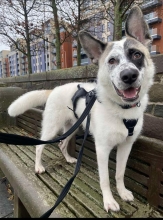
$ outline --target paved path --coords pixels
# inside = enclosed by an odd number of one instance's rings
[[[10,202],[9,198],[10,196],[8,192],[7,191],[7,186],[8,182],[6,180],[6,183],[1,183],[1,180],[0,182],[0,218],[13,218],[13,203],[12,199]],[[4,175],[0,169],[0,181],[4,176]]]

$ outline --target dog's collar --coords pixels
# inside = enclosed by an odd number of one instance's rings
[[[125,109],[129,109],[135,107],[140,107],[141,105],[140,100],[139,102],[133,105],[118,105],[122,108]],[[97,95],[96,97],[98,102],[101,103],[103,103],[98,99]]]
[[[140,107],[141,105],[140,100],[139,102],[133,105],[118,105],[122,108],[125,109],[129,109],[135,107]]]
[[[123,122],[128,131],[128,136],[132,136],[134,131],[134,129],[138,121],[138,119],[132,119],[126,120],[128,119],[123,119]],[[139,102],[133,105],[123,105],[125,106],[120,105],[121,107],[121,108],[125,109],[129,109],[135,107],[140,107],[141,105],[141,103]]]

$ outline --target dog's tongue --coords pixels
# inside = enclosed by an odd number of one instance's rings
[[[121,91],[123,92],[123,96],[126,98],[131,98],[136,97],[137,93],[137,92],[136,88],[130,88],[126,90]]]

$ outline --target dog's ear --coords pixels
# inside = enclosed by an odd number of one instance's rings
[[[107,44],[95,38],[90,34],[87,32],[82,30],[82,31],[79,32],[79,36],[80,42],[87,55],[92,61],[94,64],[98,64],[98,61],[105,48]]]
[[[139,41],[146,46],[148,46],[152,41],[152,39],[149,32],[149,28],[148,25],[145,20],[143,16],[143,14],[140,8],[141,7],[135,6],[133,7],[132,7],[128,15],[125,26],[125,31],[128,36],[136,38]]]

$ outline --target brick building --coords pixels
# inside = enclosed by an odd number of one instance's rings
[[[0,51],[0,77],[2,78],[8,76],[10,76],[9,65],[8,55],[10,51],[8,50],[4,50]]]

